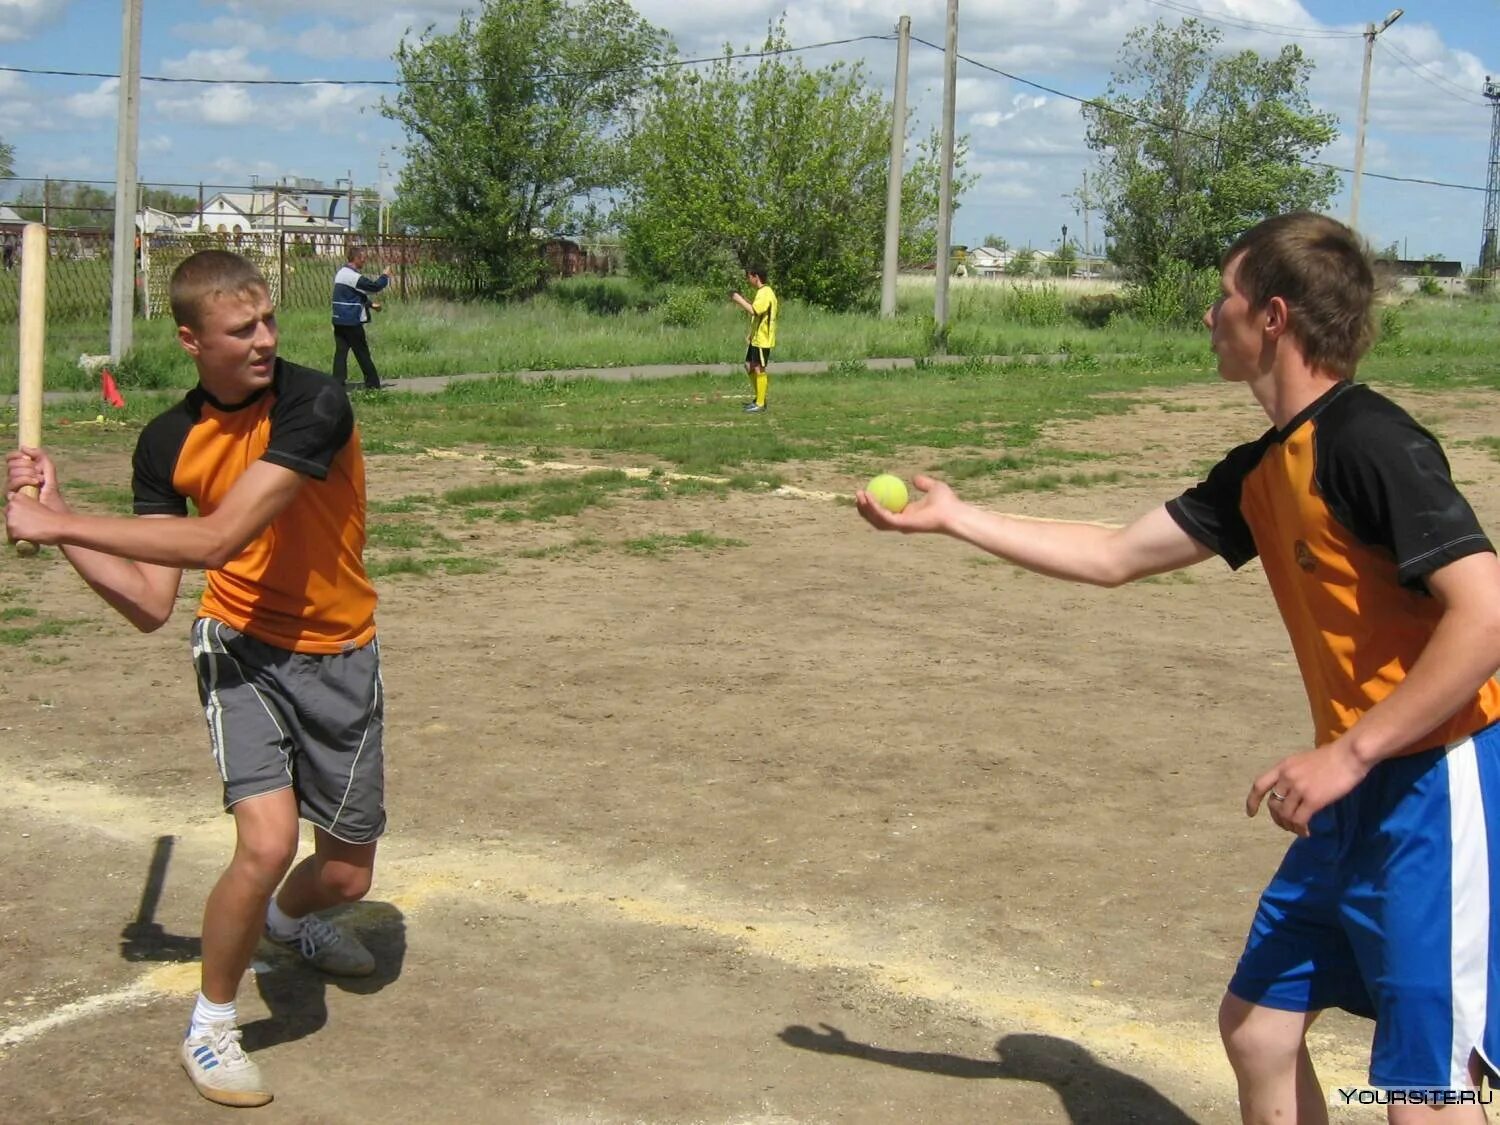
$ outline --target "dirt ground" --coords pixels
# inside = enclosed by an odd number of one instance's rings
[[[1241,802],[1254,774],[1311,737],[1302,686],[1258,566],[1233,575],[1219,561],[1112,593],[1046,581],[947,541],[876,535],[841,501],[861,481],[826,464],[785,470],[804,494],[727,493],[664,502],[628,499],[554,523],[484,523],[444,530],[495,567],[486,573],[390,577],[381,581],[390,825],[372,899],[347,913],[381,960],[370,982],[327,981],[267,952],[240,996],[247,1038],[277,1092],[263,1122],[1175,1123],[1237,1120],[1213,1017],[1259,892],[1287,839],[1265,819],[1246,820]],[[6,650],[0,720],[0,1121],[181,1122],[230,1113],[198,1099],[174,1060],[194,989],[200,906],[231,842],[191,680],[186,640],[191,598],[163,633],[143,638],[102,608],[53,551],[36,561],[0,561],[0,605],[80,623]],[[1090,472],[1119,471],[1116,482],[995,497],[1007,509],[1089,519],[1125,519],[1178,492],[1225,448],[1262,430],[1262,416],[1232,388],[1205,387],[1048,432],[1046,445],[1108,453]],[[1500,528],[1496,463],[1473,439],[1500,433],[1500,406],[1484,395],[1399,396],[1446,440],[1457,475],[1488,527]],[[444,458],[371,457],[371,497],[389,501],[508,473],[472,452]],[[1331,1014],[1313,1037],[1325,1086],[1363,1084],[1369,1025]],[[625,539],[696,531],[736,544],[634,554]],[[125,484],[125,456],[72,456],[63,477]]]

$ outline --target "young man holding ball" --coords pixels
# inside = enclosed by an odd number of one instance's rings
[[[74,569],[106,601],[141,631],[154,631],[170,619],[184,567],[206,570],[206,586],[192,631],[193,655],[211,746],[237,836],[235,853],[207,899],[202,930],[202,982],[179,1060],[203,1097],[228,1106],[258,1106],[273,1098],[256,1065],[240,1048],[234,997],[262,934],[298,950],[309,963],[332,974],[358,976],[373,972],[374,960],[356,938],[316,916],[318,911],[362,898],[370,888],[377,840],[383,831],[383,697],[374,619],[376,594],[363,569],[365,482],[358,433],[345,389],[327,376],[277,358],[277,326],[267,285],[249,261],[223,250],[190,255],[172,275],[170,297],[180,344],[195,361],[200,383],[182,401],[146,425],[135,448],[133,482],[135,518],[82,515],[65,504],[52,461],[38,448],[9,454],[6,521],[9,537],[59,546]],[[316,851],[295,868],[299,815],[314,824]],[[36,500],[20,493],[27,485],[40,488]]]
[[[1244,1122],[1326,1123],[1328,1115],[1304,1036],[1322,1009],[1340,1007],[1375,1018],[1369,1080],[1375,1087],[1413,1092],[1389,1104],[1390,1122],[1467,1125],[1485,1120],[1478,1104],[1432,1105],[1437,1093],[1472,1091],[1500,1060],[1500,935],[1492,872],[1500,872],[1500,725],[1500,560],[1451,476],[1439,443],[1396,405],[1352,379],[1372,336],[1373,275],[1366,250],[1353,231],[1331,219],[1301,212],[1264,221],[1240,238],[1223,257],[1221,297],[1205,315],[1222,379],[1244,384],[1273,423],[1263,437],[1230,451],[1204,481],[1125,527],[1020,519],[969,507],[944,483],[918,476],[924,496],[895,514],[861,491],[858,511],[879,530],[946,533],[1044,575],[1108,586],[1196,564],[1216,554],[1236,568],[1260,556],[1299,661],[1315,723],[1315,748],[1285,756],[1253,780],[1245,805],[1296,836],[1264,895],[1220,1009],[1220,1030],[1238,1085]]]

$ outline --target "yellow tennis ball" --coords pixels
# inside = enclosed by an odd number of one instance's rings
[[[885,472],[871,479],[864,490],[883,507],[891,512],[900,513],[908,504],[908,493],[905,483],[897,476]]]

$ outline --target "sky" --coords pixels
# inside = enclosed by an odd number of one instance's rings
[[[971,139],[968,171],[980,177],[955,212],[953,241],[974,246],[995,233],[1016,246],[1055,248],[1066,224],[1071,240],[1102,241],[1099,215],[1082,215],[1072,197],[1091,162],[1077,101],[1102,94],[1124,37],[1132,27],[1198,15],[1223,33],[1223,48],[1273,54],[1289,43],[1300,46],[1317,66],[1309,88],[1315,105],[1339,117],[1339,135],[1320,158],[1346,169],[1353,168],[1365,26],[1385,19],[1388,0],[960,0],[958,25],[959,72],[956,128]],[[391,189],[402,160],[403,134],[378,111],[389,86],[239,86],[233,79],[393,79],[391,53],[404,34],[451,30],[466,0],[144,0],[141,70],[147,76],[216,78],[221,85],[143,83],[140,122],[140,178],[156,182],[238,184],[295,176]],[[1479,252],[1494,107],[1481,94],[1487,74],[1500,75],[1500,0],[1406,0],[1404,15],[1378,36],[1373,57],[1360,228],[1377,248],[1396,243],[1409,258],[1435,254],[1473,264]],[[758,46],[784,10],[789,39],[797,47],[893,31],[900,14],[911,16],[913,36],[942,47],[947,0],[736,0],[733,4],[635,0],[639,14],[671,35],[684,58]],[[0,139],[15,146],[17,176],[113,180],[117,80],[0,71]],[[122,5],[116,0],[0,0],[0,67],[119,73]],[[942,51],[913,42],[908,97],[917,138],[938,124],[942,103]],[[808,66],[863,59],[870,81],[890,93],[897,54],[892,40],[810,48],[800,56]],[[1349,175],[1330,211],[1347,219]],[[1442,187],[1381,180],[1381,175],[1459,185]]]

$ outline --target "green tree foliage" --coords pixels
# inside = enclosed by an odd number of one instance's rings
[[[1306,91],[1312,65],[1297,46],[1286,46],[1272,59],[1251,51],[1215,56],[1221,33],[1194,19],[1184,19],[1180,25],[1136,29],[1127,36],[1104,97],[1084,107],[1088,145],[1100,156],[1099,190],[1113,259],[1133,278],[1149,279],[1169,261],[1210,268],[1231,240],[1262,218],[1294,209],[1326,209],[1339,181],[1336,171],[1306,165],[1336,136],[1336,117],[1313,109]]]
[[[638,98],[642,69],[663,59],[667,40],[624,0],[485,0],[477,15],[464,14],[452,34],[427,33],[412,42],[404,39],[394,55],[403,83],[400,93],[381,110],[407,132],[406,161],[399,188],[403,222],[458,241],[481,265],[497,295],[514,295],[534,288],[542,272],[539,238],[581,226],[591,196],[621,187],[625,165],[619,134],[625,114]]]
[[[834,308],[848,307],[867,297],[881,266],[892,108],[869,82],[861,66],[836,63],[813,71],[784,55],[766,55],[752,64],[727,53],[702,72],[673,68],[656,77],[630,139],[633,175],[619,214],[631,271],[649,279],[723,287],[748,265],[763,264],[779,294]],[[926,143],[903,178],[902,258],[909,261],[932,260],[937,196],[937,141]],[[763,49],[774,53],[789,47],[783,26],[772,26]]]
[[[61,180],[47,180],[40,184],[33,184],[22,191],[12,206],[26,221],[45,221],[54,229],[112,229],[114,218],[114,193],[93,185]]]
[[[14,176],[14,147],[0,139],[0,178]]]
[[[1077,268],[1077,254],[1071,243],[1063,243],[1049,261],[1048,268],[1051,275],[1055,277],[1069,277]]]
[[[1033,275],[1035,271],[1035,257],[1033,251],[1029,249],[1025,249],[1014,254],[1005,269],[1008,275],[1020,277]]]

